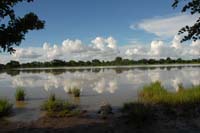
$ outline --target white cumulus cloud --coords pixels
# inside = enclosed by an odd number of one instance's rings
[[[21,62],[42,61],[49,61],[55,59],[59,59],[68,61],[71,60],[85,60],[83,61],[96,59],[103,60],[112,60],[119,56],[123,58],[133,59],[136,60],[145,58],[148,59],[152,58],[157,59],[169,57],[176,58],[191,59],[196,58],[200,58],[200,40],[193,41],[189,44],[180,44],[181,36],[175,35],[171,42],[167,42],[160,40],[153,40],[152,42],[145,44],[135,43],[137,44],[129,44],[121,46],[117,46],[117,41],[112,37],[105,38],[101,37],[97,37],[91,41],[91,44],[84,44],[80,39],[73,40],[67,39],[63,41],[60,45],[56,44],[52,45],[45,42],[42,47],[18,48],[15,53],[16,54],[10,55],[2,55],[0,58],[1,63],[6,63],[12,60],[17,60]]]
[[[133,24],[129,27],[134,30],[137,29],[141,29],[146,31],[147,32],[152,33],[159,37],[164,37],[164,38],[168,37],[172,37],[176,35],[179,30],[183,27],[187,25],[191,25],[194,24],[198,17],[197,15],[193,15],[193,16],[186,14],[178,14],[180,15],[176,15],[168,17],[156,17],[148,19],[143,20],[140,22],[136,24]]]

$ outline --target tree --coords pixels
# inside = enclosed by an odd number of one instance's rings
[[[92,65],[96,66],[101,64],[101,63],[98,59],[94,59],[93,61],[92,59]]]
[[[116,57],[115,59],[115,63],[121,63],[122,62],[122,58],[120,57]]]
[[[15,68],[20,67],[20,63],[18,61],[14,61],[12,60],[6,64],[6,67],[9,68]]]
[[[14,6],[21,2],[33,2],[33,0],[0,0],[0,52],[7,52],[11,53],[15,52],[15,48],[14,50],[13,46],[19,46],[21,42],[21,41],[25,39],[25,34],[28,33],[29,30],[37,30],[42,29],[44,28],[44,24],[45,22],[39,19],[37,15],[31,12],[24,15],[24,17],[20,17],[16,16],[14,9]]]
[[[188,35],[185,35],[181,41],[182,42],[189,40],[191,40],[195,41],[199,39],[200,39],[200,17],[199,17],[194,25],[190,26],[186,26],[181,29],[180,29],[178,34],[188,33],[186,34]],[[189,11],[191,15],[198,14],[200,13],[200,0],[183,0],[185,1],[189,1],[183,6],[182,11],[183,12],[185,12]],[[174,3],[172,5],[173,8],[176,8],[181,1],[184,1],[182,0],[174,0]]]

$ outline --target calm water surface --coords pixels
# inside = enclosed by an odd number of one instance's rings
[[[55,93],[58,98],[71,100],[70,101],[79,105],[84,109],[91,110],[97,110],[102,103],[109,103],[113,106],[121,106],[125,102],[132,101],[136,99],[138,90],[142,88],[144,85],[157,80],[161,81],[163,86],[164,86],[170,91],[177,91],[177,85],[182,82],[185,87],[188,87],[200,84],[200,65],[186,65],[182,66],[160,66],[136,67],[119,67],[97,68],[77,68],[73,69],[67,68],[45,69],[30,69],[12,70],[5,72],[0,72],[0,98],[6,98],[13,102],[14,106],[14,115],[8,119],[15,120],[26,121],[38,119],[41,115],[40,107],[42,103],[51,93]],[[26,103],[16,103],[14,97],[17,86],[25,88],[27,96],[27,100]],[[67,92],[70,87],[77,87],[81,88],[81,98],[75,98],[67,94]]]

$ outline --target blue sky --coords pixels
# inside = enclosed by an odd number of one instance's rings
[[[4,54],[0,59],[1,62],[7,62],[10,60],[18,60],[22,62],[39,61],[43,61],[55,59],[73,60],[89,60],[96,58],[106,60],[111,60],[117,56],[121,56],[124,58],[136,59],[147,58],[165,58],[169,56],[176,58],[180,57],[183,58],[200,58],[200,52],[199,42],[188,42],[184,45],[180,44],[181,36],[176,35],[179,29],[187,24],[193,24],[198,16],[192,16],[188,14],[184,14],[180,13],[181,8],[173,9],[171,6],[174,0],[58,0],[51,0],[47,1],[43,0],[36,0],[32,3],[26,3],[18,4],[15,8],[17,15],[22,16],[28,12],[35,12],[41,19],[46,21],[45,29],[38,31],[31,31],[27,34],[25,39],[20,46],[16,48],[17,52],[13,55]]]
[[[46,1],[42,0],[35,0],[35,2],[28,4],[21,4],[17,6],[16,10],[19,15],[22,15],[26,13],[31,11],[36,13],[42,19],[46,21],[46,26],[44,30],[35,32],[31,32],[26,36],[26,40],[24,41],[22,46],[27,46],[31,45],[38,46],[47,41],[53,43],[61,43],[61,41],[67,38],[74,39],[80,39],[87,43],[93,38],[97,36],[104,36],[102,37],[112,36],[118,39],[119,45],[123,45],[129,43],[129,39],[136,38],[144,42],[151,41],[154,36],[145,32],[141,30],[132,31],[129,27],[132,23],[136,23],[142,20],[147,18],[151,18],[157,16],[165,16],[170,14],[174,14],[180,10],[174,10],[171,6],[172,0],[113,0],[59,0],[59,2],[55,0]]]

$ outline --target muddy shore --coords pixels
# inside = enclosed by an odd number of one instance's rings
[[[27,123],[19,122],[10,122],[5,120],[1,120],[0,123],[0,132],[3,133],[9,132],[10,133],[47,133],[45,132],[52,133],[56,132],[78,133],[132,133],[136,133],[134,132],[144,133],[148,132],[153,133],[188,133],[199,133],[200,131],[200,117],[196,118],[180,119],[182,118],[172,119],[168,119],[167,117],[162,119],[156,120],[150,123],[138,127],[133,125],[126,121],[127,120],[123,117],[118,115],[111,115],[104,119],[98,115],[94,117],[87,113],[84,113],[79,116],[59,118],[54,118],[46,117],[46,116],[39,119],[38,120]]]

